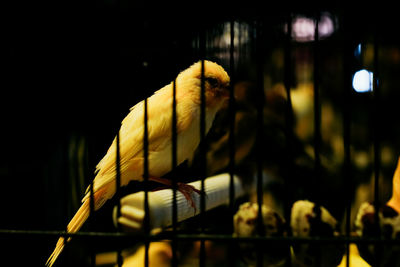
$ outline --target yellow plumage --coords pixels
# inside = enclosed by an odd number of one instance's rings
[[[176,127],[178,136],[177,145],[177,154],[178,164],[191,157],[200,140],[200,114],[202,66],[201,60],[179,74],[176,79],[176,105],[177,123]],[[159,178],[171,170],[172,166],[172,142],[173,82],[157,91],[148,100],[148,118],[147,125],[148,129],[149,177]],[[143,174],[144,152],[143,148],[144,134],[144,100],[131,108],[130,112],[122,122],[120,130],[120,157],[121,187],[127,184],[132,180],[142,180]],[[204,61],[204,79],[206,106],[206,133],[210,129],[216,113],[222,106],[227,97],[228,88],[230,80],[228,75],[222,67],[215,63],[208,61]],[[96,167],[96,175],[93,182],[94,200],[95,211],[116,193],[116,139],[115,139],[106,154]],[[89,216],[90,191],[88,187],[82,205],[67,227],[68,232],[77,232]],[[64,247],[64,238],[61,237],[57,243],[56,248],[46,263],[47,266],[52,266]]]
[[[390,200],[388,201],[387,205],[391,207],[399,213],[400,213],[400,158],[399,156],[396,169],[393,177],[392,186],[392,196]]]

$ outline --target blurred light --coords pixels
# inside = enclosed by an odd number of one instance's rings
[[[240,50],[242,52],[249,48],[248,43],[249,42],[251,29],[249,24],[235,21],[232,26],[231,22],[227,22],[220,24],[219,28],[215,31],[211,31],[209,32],[212,39],[209,40],[212,48],[208,52],[208,56],[211,58],[217,58],[221,64],[229,64],[231,53],[230,49],[232,44],[231,41],[233,41],[233,58],[238,59]],[[194,40],[193,47],[199,47],[198,40]],[[231,40],[231,28],[233,28],[233,40]]]
[[[358,58],[360,58],[362,50],[362,46],[361,43],[355,48],[354,52],[354,56]]]
[[[240,23],[238,22],[234,22],[233,28],[234,34],[234,38],[233,43],[234,47],[236,47],[240,45],[243,45],[248,42],[249,38],[248,33],[249,29],[247,24]],[[223,26],[223,30],[222,37],[219,41],[219,45],[224,46],[230,46],[231,44],[231,24],[230,22],[226,22]]]
[[[319,38],[325,38],[331,35],[334,31],[334,25],[333,21],[331,17],[328,13],[323,13],[325,14],[322,14],[319,22],[318,27]]]
[[[292,31],[291,36],[293,40],[300,42],[306,42],[313,41],[314,39],[316,23],[315,23],[314,19],[305,16],[299,15],[295,16],[292,22]],[[318,31],[319,39],[324,39],[331,35],[335,29],[335,24],[332,15],[329,13],[325,12],[321,14],[320,19],[318,23]],[[285,25],[285,32],[287,32],[287,25]]]
[[[301,17],[296,17],[293,22],[292,27],[292,38],[296,40],[296,41],[303,42],[314,40],[314,36],[315,24],[313,20],[309,18]]]
[[[368,70],[363,69],[358,71],[353,75],[353,80],[352,84],[355,91],[361,93],[365,92],[369,92],[373,90],[373,72],[368,71]]]

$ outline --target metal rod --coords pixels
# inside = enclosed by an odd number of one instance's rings
[[[89,224],[90,226],[94,225],[93,217],[95,209],[94,202],[94,190],[93,185],[94,179],[91,179],[90,185],[89,188]],[[88,146],[85,146],[84,156],[85,162],[85,170],[84,174],[86,178],[90,175],[88,173],[89,167],[89,159]],[[96,256],[95,251],[91,248],[90,255],[90,262],[92,267],[95,267],[96,263]]]
[[[228,110],[229,122],[229,173],[230,177],[229,190],[229,207],[230,213],[233,217],[235,213],[234,205],[235,203],[235,187],[234,183],[235,165],[235,113],[236,107],[235,109],[234,87],[235,69],[234,54],[235,46],[234,42],[235,38],[235,21],[232,19],[230,22],[230,51],[229,55],[230,85],[230,93]],[[234,247],[232,243],[228,243],[228,253],[230,254],[235,253]],[[234,257],[229,257],[229,266],[235,266]],[[231,220],[229,231],[233,233],[233,220]]]
[[[120,212],[121,206],[121,204],[119,199],[120,197],[119,195],[121,183],[121,179],[120,160],[120,131],[118,130],[116,137],[116,162],[115,160],[116,168],[116,195],[118,199],[117,204],[117,217],[120,217],[121,215],[121,210]],[[119,231],[119,227],[118,225],[118,229]]]
[[[264,108],[264,103],[265,99],[264,92],[264,84],[263,47],[262,31],[263,31],[262,25],[261,21],[257,21],[256,30],[256,47],[257,57],[256,61],[257,75],[257,101],[256,105],[257,111],[257,122],[256,145],[256,150],[257,160],[256,164],[257,176],[257,201],[258,205],[257,228],[257,234],[260,236],[264,236],[264,226],[262,213],[263,197],[263,159],[264,149],[263,144]],[[263,266],[263,253],[260,246],[257,250],[257,266]]]
[[[293,148],[294,138],[293,133],[294,121],[294,117],[291,97],[292,75],[292,61],[291,57],[292,53],[291,45],[292,23],[292,15],[289,13],[287,16],[287,31],[284,46],[284,84],[286,92],[287,99],[286,103],[285,118],[285,126],[286,148],[285,155],[286,153],[286,160],[287,168],[285,168],[285,176],[284,183],[285,187],[284,208],[285,220],[290,221],[291,206],[292,202],[291,195],[292,197],[292,191],[291,180],[293,176],[292,170],[293,168]]]
[[[172,115],[172,170],[176,169],[177,163],[177,117],[176,104],[177,106],[176,97],[176,79],[173,82],[173,92]],[[173,196],[172,215],[172,224],[173,236],[175,237],[177,230],[177,220],[178,216],[177,203],[177,180],[173,176],[172,181]],[[177,250],[178,246],[177,242],[178,242],[176,238],[172,238],[172,261],[171,266],[178,266]]]
[[[231,76],[230,85],[230,94],[228,111],[229,115],[229,172],[230,176],[229,197],[229,206],[233,215],[234,211],[234,202],[235,198],[234,183],[235,161],[235,110],[234,87],[234,71],[235,73],[234,64],[234,37],[235,39],[234,30],[234,24],[235,24],[234,20],[231,20],[230,25],[230,78]]]
[[[67,179],[66,183],[67,183],[65,187],[64,194],[65,205],[66,213],[68,215],[70,212],[70,205],[68,201],[68,200],[70,197],[72,185],[72,183],[70,179]],[[65,238],[64,237],[63,241],[65,249],[65,253],[67,261],[67,265],[70,265],[70,250],[68,245],[67,244],[67,239]],[[68,231],[68,224],[66,223],[65,231]],[[70,216],[67,216],[65,217],[67,218]]]
[[[117,207],[117,217],[118,219],[121,215],[120,191],[121,183],[121,179],[120,160],[120,131],[118,130],[116,137],[116,187]],[[117,263],[119,267],[122,266],[123,261],[122,257],[121,252],[120,250],[117,250]],[[117,227],[118,231],[120,231],[120,227],[117,223]]]
[[[320,197],[318,188],[320,179],[321,171],[321,161],[320,157],[321,149],[321,108],[319,84],[319,78],[320,74],[319,69],[320,68],[319,63],[319,14],[314,18],[315,24],[314,39],[313,46],[314,56],[313,54],[314,62],[313,78],[314,94],[314,155],[315,159],[314,166],[314,182],[315,202],[317,206],[320,205]]]
[[[378,69],[378,43],[377,30],[374,35],[373,66],[373,108],[374,106],[373,113],[373,137],[374,159],[374,200],[376,211],[380,204],[379,186],[380,164],[380,103],[380,91],[378,81],[378,74],[379,76]],[[379,222],[379,216],[376,216],[377,222]]]
[[[377,244],[400,245],[400,239],[387,239],[372,237],[348,237],[344,236],[334,237],[262,237],[258,236],[254,237],[232,237],[232,235],[202,234],[177,234],[176,237],[180,240],[207,240],[241,242],[249,242],[253,241],[258,242],[271,242],[294,243],[326,243],[343,244],[347,243],[362,244]],[[36,238],[50,238],[62,236],[67,238],[70,237],[77,239],[93,240],[95,238],[100,238],[123,241],[124,240],[129,242],[146,240],[150,241],[169,240],[172,238],[172,234],[168,232],[164,232],[157,235],[153,235],[149,236],[144,234],[135,234],[119,232],[74,232],[74,233],[63,231],[24,230],[4,229],[0,229],[0,236],[4,237],[13,236],[25,236],[29,235]]]
[[[144,152],[143,179],[145,184],[144,207],[145,212],[144,223],[144,231],[145,235],[150,236],[150,216],[148,198],[148,192],[149,170],[149,151],[148,128],[148,100],[146,97],[144,100],[144,135],[143,146]],[[145,239],[145,245],[144,266],[149,267],[149,248],[150,244],[149,239]]]
[[[293,14],[289,13],[286,18],[287,22],[287,30],[286,37],[284,41],[284,84],[287,98],[285,110],[285,135],[286,139],[285,156],[287,167],[288,168],[284,168],[284,197],[283,201],[284,205],[284,217],[287,222],[290,222],[291,210],[293,192],[292,180],[295,175],[293,171],[294,163],[293,155],[294,137],[293,132],[294,122],[294,118],[291,95],[292,77],[292,48],[291,44],[292,26],[292,15]],[[291,254],[289,249],[286,258],[286,266],[291,266]]]
[[[201,190],[204,191],[204,181],[206,174],[206,163],[207,165],[206,158],[206,148],[204,143],[205,137],[205,119],[206,113],[205,115],[206,110],[205,101],[206,103],[205,94],[205,80],[204,75],[205,69],[204,60],[201,60],[201,94],[200,115],[200,141],[201,147],[200,145],[201,163],[201,171],[200,169],[201,175]],[[201,213],[205,212],[205,201],[204,194],[202,194],[200,206]]]
[[[205,33],[204,28],[200,33],[200,37],[199,44],[200,48],[201,64],[201,79],[200,83],[201,87],[200,94],[200,170],[201,186],[200,207],[200,218],[201,232],[203,233],[205,230],[205,212],[206,208],[205,197],[205,186],[204,181],[206,177],[206,169],[207,167],[205,139],[206,127],[206,117],[205,119],[206,113],[205,80],[205,62],[204,62],[206,46]],[[199,264],[200,267],[205,267],[206,257],[205,245],[204,241],[200,241]]]
[[[381,138],[380,133],[381,129],[380,96],[380,89],[378,81],[379,77],[379,32],[377,23],[375,23],[374,35],[373,66],[373,85],[372,89],[373,105],[373,140],[374,162],[373,168],[374,170],[374,202],[375,214],[374,218],[376,229],[376,234],[379,238],[381,233],[380,225],[379,210],[381,205],[380,200],[379,184],[380,178],[379,180],[381,166],[380,151],[380,140]],[[375,248],[375,262],[376,266],[380,266],[382,255],[381,255],[383,247],[378,244]]]
[[[346,237],[350,237],[351,229],[351,217],[352,195],[354,188],[354,184],[351,163],[351,120],[352,112],[351,108],[352,98],[352,70],[351,59],[353,56],[353,45],[350,25],[347,24],[347,14],[343,14],[342,17],[342,32],[341,30],[343,57],[343,107],[342,112],[343,120],[343,144],[344,148],[343,173],[343,188],[345,188],[345,233]],[[350,248],[349,244],[346,244],[346,266],[349,267],[350,263]]]
[[[121,215],[121,204],[120,202],[121,196],[120,192],[121,192],[120,186],[121,188],[121,179],[120,158],[120,132],[118,129],[116,144],[117,142],[116,169],[116,186],[117,208],[117,217],[118,219]],[[117,267],[121,267],[123,263],[122,252],[123,251],[119,250],[117,252]],[[120,4],[120,0],[117,0],[116,3],[114,11],[118,18],[119,16],[121,6]],[[120,27],[117,27],[118,34],[117,37],[120,37]],[[121,231],[119,224],[117,224],[117,231]]]
[[[319,85],[319,78],[320,74],[319,69],[319,23],[320,15],[318,11],[314,19],[315,23],[314,40],[313,44],[314,56],[314,73],[313,77],[314,91],[314,154],[315,158],[314,173],[314,186],[316,218],[317,220],[321,220],[321,200],[320,191],[321,165],[321,161],[320,157],[322,140],[321,135],[321,101]],[[316,266],[321,266],[321,253],[316,253]]]

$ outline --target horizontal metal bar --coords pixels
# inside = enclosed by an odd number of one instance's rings
[[[155,235],[150,235],[136,234],[117,232],[82,232],[70,233],[63,231],[52,231],[30,230],[18,230],[0,229],[0,236],[18,236],[53,237],[57,236],[80,238],[107,238],[120,239],[126,238],[132,240],[133,237],[137,241],[147,240],[150,241],[169,240],[173,238],[184,240],[196,241],[201,240],[239,242],[265,242],[296,243],[330,243],[338,244],[353,243],[358,244],[375,243],[395,245],[400,245],[400,239],[369,238],[357,237],[345,237],[347,236],[332,237],[264,237],[257,236],[251,237],[236,237],[229,235],[205,234],[176,234],[174,237],[172,232],[165,232]]]

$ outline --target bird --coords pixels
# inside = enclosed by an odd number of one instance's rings
[[[375,238],[379,237],[385,240],[392,239],[400,240],[400,214],[393,208],[387,204],[380,206],[378,212],[379,225],[376,219],[374,203],[364,202],[360,206],[355,222],[356,232],[357,236],[365,238]],[[373,245],[369,243],[359,243],[357,246],[361,257],[368,263],[373,266],[377,265],[377,261],[381,266],[387,266],[400,267],[400,246],[393,244]]]
[[[377,216],[374,203],[365,202],[360,205],[355,222],[356,232],[359,237],[368,238],[379,237],[385,239],[400,239],[400,156],[397,162],[397,166],[394,173],[392,182],[392,195],[388,202],[383,205],[378,205],[378,212]],[[359,243],[357,245],[361,256],[365,261],[374,266],[378,261],[380,266],[391,266],[400,267],[400,245],[386,244],[375,246],[368,243]]]
[[[225,101],[230,98],[230,77],[223,67],[214,62],[203,59],[195,63],[185,70],[181,71],[173,81],[160,89],[147,99],[147,121],[145,125],[145,99],[131,108],[129,113],[123,120],[119,129],[120,185],[124,186],[133,180],[142,181],[144,173],[145,152],[144,143],[144,130],[147,123],[148,138],[148,179],[172,187],[172,181],[161,177],[172,170],[172,160],[173,110],[173,95],[175,90],[176,129],[177,139],[176,156],[178,165],[192,157],[201,140],[200,130],[202,105],[204,100],[205,114],[205,135],[210,130],[216,114],[223,106]],[[94,210],[100,209],[107,200],[111,199],[116,192],[116,178],[117,168],[116,164],[117,152],[117,135],[105,155],[96,166],[95,177],[91,185],[87,188],[81,206],[67,226],[67,233],[77,232],[88,218],[90,212],[91,192],[93,192]],[[54,250],[46,262],[46,266],[51,267],[62,251],[66,243],[64,237],[60,237]],[[181,183],[177,183],[178,190],[190,201],[192,192],[201,192],[191,186]],[[200,95],[204,92],[204,98]]]
[[[257,264],[258,253],[262,252],[262,258],[265,266],[272,266],[276,267],[285,266],[286,262],[286,256],[289,255],[289,248],[286,244],[266,243],[261,246],[257,243],[243,242],[238,242],[238,255],[239,255],[245,266],[256,266]],[[233,219],[233,237],[255,237],[259,234],[260,228],[258,217],[258,203],[244,202],[246,203],[241,204]],[[279,214],[270,207],[263,204],[261,207],[262,221],[262,236],[269,237],[284,237],[286,234],[286,222]]]
[[[332,238],[339,235],[339,225],[337,221],[330,213],[327,209],[308,200],[298,200],[292,205],[290,224],[293,237],[305,238],[310,237],[328,237]],[[293,244],[293,257],[292,261],[294,266],[336,266],[340,263],[344,253],[344,246],[341,244],[311,244],[305,243],[303,244]]]

